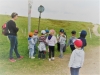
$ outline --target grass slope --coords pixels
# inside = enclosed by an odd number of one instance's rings
[[[38,74],[40,74],[47,73],[45,74],[51,73],[52,75],[54,69],[58,69],[56,68],[58,67],[60,62],[57,63],[56,61],[54,62],[50,63],[50,62],[47,61],[49,60],[40,60],[36,58],[37,59],[32,60],[28,58],[28,53],[27,34],[28,34],[27,31],[28,26],[27,18],[25,17],[19,17],[17,21],[16,22],[17,25],[20,29],[18,33],[18,37],[19,45],[18,44],[19,53],[24,56],[24,59],[19,61],[18,59],[18,61],[14,63],[10,63],[8,60],[9,52],[9,40],[4,36],[0,33],[0,75],[24,75],[24,74],[26,75],[33,74],[31,75],[36,74],[34,75]],[[65,29],[66,32],[68,36],[69,39],[71,35],[70,31],[71,32],[72,30],[76,30],[77,32],[77,37],[79,37],[79,32],[84,29],[85,30],[88,32],[87,39],[86,37],[88,45],[95,46],[100,45],[98,39],[99,41],[99,37],[97,37],[93,34],[92,29],[93,26],[92,23],[83,22],[71,21],[66,21],[56,20],[46,19],[42,19],[41,22],[40,30],[48,28],[49,29],[55,29],[57,33],[58,33],[61,28]],[[0,15],[0,26],[1,26],[10,19],[10,16],[8,16]],[[38,26],[37,27],[38,23],[38,19],[36,18],[32,18],[32,26],[31,30],[34,31]],[[88,28],[89,26],[91,29],[92,34],[92,38],[90,40]],[[70,51],[71,52],[69,47],[68,47],[66,52],[65,55],[69,55]],[[56,48],[56,57],[59,55],[59,51],[58,53]],[[0,27],[0,31],[2,30]],[[56,64],[55,66],[55,62],[56,62]],[[15,53],[14,56],[15,58]]]

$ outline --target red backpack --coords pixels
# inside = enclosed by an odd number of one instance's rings
[[[6,36],[9,34],[9,30],[7,26],[7,23],[5,23],[2,27],[2,34]]]

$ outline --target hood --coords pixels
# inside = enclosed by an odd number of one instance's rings
[[[49,35],[48,38],[48,40],[51,40],[52,36],[53,35]]]
[[[28,40],[32,39],[30,38],[29,36]]]
[[[77,56],[79,56],[83,55],[83,50],[81,48],[80,50],[76,49],[75,52]]]
[[[80,34],[80,37],[85,38],[87,34],[88,33],[84,30],[82,30]]]

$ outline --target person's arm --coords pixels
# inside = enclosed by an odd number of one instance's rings
[[[55,36],[55,45],[57,42],[57,38]]]
[[[87,43],[85,38],[85,42],[84,46],[87,46]]]
[[[46,39],[46,43],[48,43],[48,36]]]
[[[85,52],[84,54],[83,52],[81,62],[81,68],[83,65],[85,56]]]
[[[32,38],[31,40],[32,44],[35,44],[34,40]]]
[[[69,39],[67,46],[67,48],[70,44],[71,39]]]
[[[70,58],[69,65],[67,66],[71,67],[72,67],[72,66],[74,62],[74,56],[75,58],[74,54],[75,56],[75,51],[73,51]]]

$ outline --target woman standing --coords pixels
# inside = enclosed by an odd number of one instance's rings
[[[9,31],[8,37],[10,41],[10,47],[9,60],[12,62],[16,62],[16,61],[13,57],[13,50],[14,50],[16,55],[18,59],[22,59],[24,57],[19,55],[21,54],[18,53],[18,47],[17,49],[18,45],[17,36],[17,31],[18,33],[19,29],[20,28],[16,27],[15,19],[16,21],[18,17],[18,14],[14,12],[14,13],[11,14],[11,18],[13,18],[11,20],[7,22],[7,26]]]

